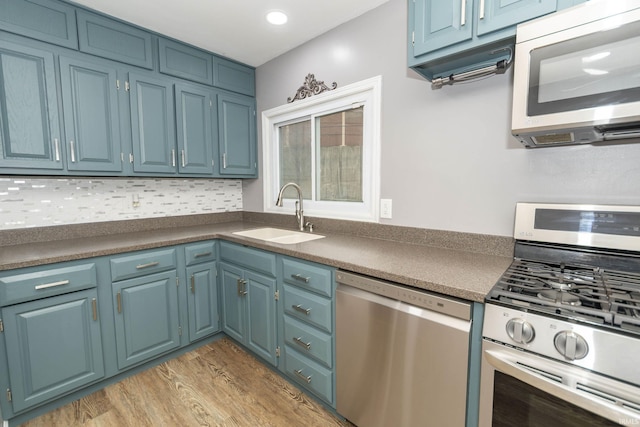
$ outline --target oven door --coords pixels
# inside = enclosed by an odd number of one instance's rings
[[[546,427],[591,426],[640,425],[640,388],[604,377],[578,367],[544,358],[490,341],[483,340],[480,398],[480,427],[509,427],[516,426],[525,427],[542,426]]]

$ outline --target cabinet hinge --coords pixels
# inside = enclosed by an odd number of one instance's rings
[[[176,286],[179,287],[179,277],[176,277]]]
[[[130,153],[129,156],[129,160],[132,165],[134,162],[134,158],[133,153]]]
[[[276,357],[280,357],[281,353],[280,347],[278,346],[275,351]]]
[[[275,301],[279,301],[279,290],[276,290],[274,296]]]
[[[118,78],[116,81],[116,89],[119,90],[120,90],[120,82]]]
[[[178,328],[179,336],[182,336],[182,328],[180,325]]]
[[[412,32],[412,46],[415,46],[415,32]]]
[[[7,397],[8,402],[11,402],[12,400],[12,394],[10,389],[7,389],[6,395]]]
[[[130,83],[127,81],[125,81],[125,91],[129,92],[130,90]]]
[[[123,152],[119,153],[121,154],[121,161],[123,164],[125,160],[124,158],[124,154]]]
[[[0,332],[4,332],[4,327],[3,322],[0,318]]]

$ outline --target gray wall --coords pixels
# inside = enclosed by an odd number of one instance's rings
[[[640,144],[561,147],[525,151],[510,134],[510,116],[512,89],[512,71],[477,82],[432,91],[428,82],[406,67],[406,31],[407,9],[406,0],[391,0],[380,7],[317,38],[257,68],[258,136],[261,141],[260,112],[286,103],[287,97],[293,96],[309,72],[327,84],[336,81],[340,87],[377,75],[382,75],[382,132],[381,197],[393,199],[393,219],[380,221],[387,224],[498,235],[511,235],[515,202],[524,201],[617,204],[640,204]],[[244,211],[262,211],[262,178],[243,182]]]

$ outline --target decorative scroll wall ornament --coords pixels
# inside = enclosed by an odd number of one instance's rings
[[[323,92],[333,90],[337,88],[337,83],[335,82],[332,83],[331,87],[329,87],[322,81],[316,81],[314,74],[309,73],[306,77],[304,83],[297,91],[294,98],[288,97],[286,102],[291,103],[297,100],[301,100],[311,96],[319,94]]]

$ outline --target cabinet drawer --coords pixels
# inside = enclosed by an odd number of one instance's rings
[[[4,275],[0,277],[0,305],[4,306],[66,293],[79,290],[97,287],[97,275],[95,262],[77,265],[67,266],[57,268],[31,269],[22,273]]]
[[[5,0],[0,2],[0,29],[73,49],[78,49],[78,42],[76,28],[76,17],[74,8],[70,5],[60,2],[49,0]]]
[[[213,84],[213,55],[204,51],[169,40],[160,37],[159,42],[159,60],[160,72],[166,74],[178,77],[209,85]]]
[[[301,353],[305,355],[313,358],[327,367],[332,368],[332,356],[333,352],[332,339],[331,335],[319,331],[299,321],[288,316],[284,316],[284,325],[285,343],[290,346],[296,349]]]
[[[110,261],[112,281],[116,281],[162,271],[176,268],[176,249],[171,249],[159,250],[131,255],[112,258]]]
[[[153,68],[151,37],[149,33],[134,27],[107,18],[82,11],[78,11],[78,33],[80,50],[84,52],[125,63],[149,69]]]
[[[321,329],[328,332],[332,332],[332,309],[331,300],[309,293],[292,286],[284,285],[284,309],[286,313],[294,317],[316,326]]]
[[[285,369],[288,375],[294,379],[295,381],[316,394],[321,398],[331,404],[333,403],[333,375],[331,371],[310,360],[305,358],[291,349],[287,347],[285,358]]]
[[[194,244],[190,245],[185,248],[186,265],[189,266],[205,262],[215,261],[217,256],[216,251],[215,242],[206,242],[204,243]]]
[[[283,266],[283,276],[285,282],[298,286],[302,288],[314,291],[326,296],[331,297],[332,293],[332,273],[329,269],[295,260],[285,258],[282,260]]]
[[[231,263],[249,268],[254,271],[264,273],[275,277],[276,265],[276,258],[274,254],[269,253],[256,249],[254,249],[231,243],[225,242],[221,242],[220,247],[220,253],[221,259],[231,262]]]

